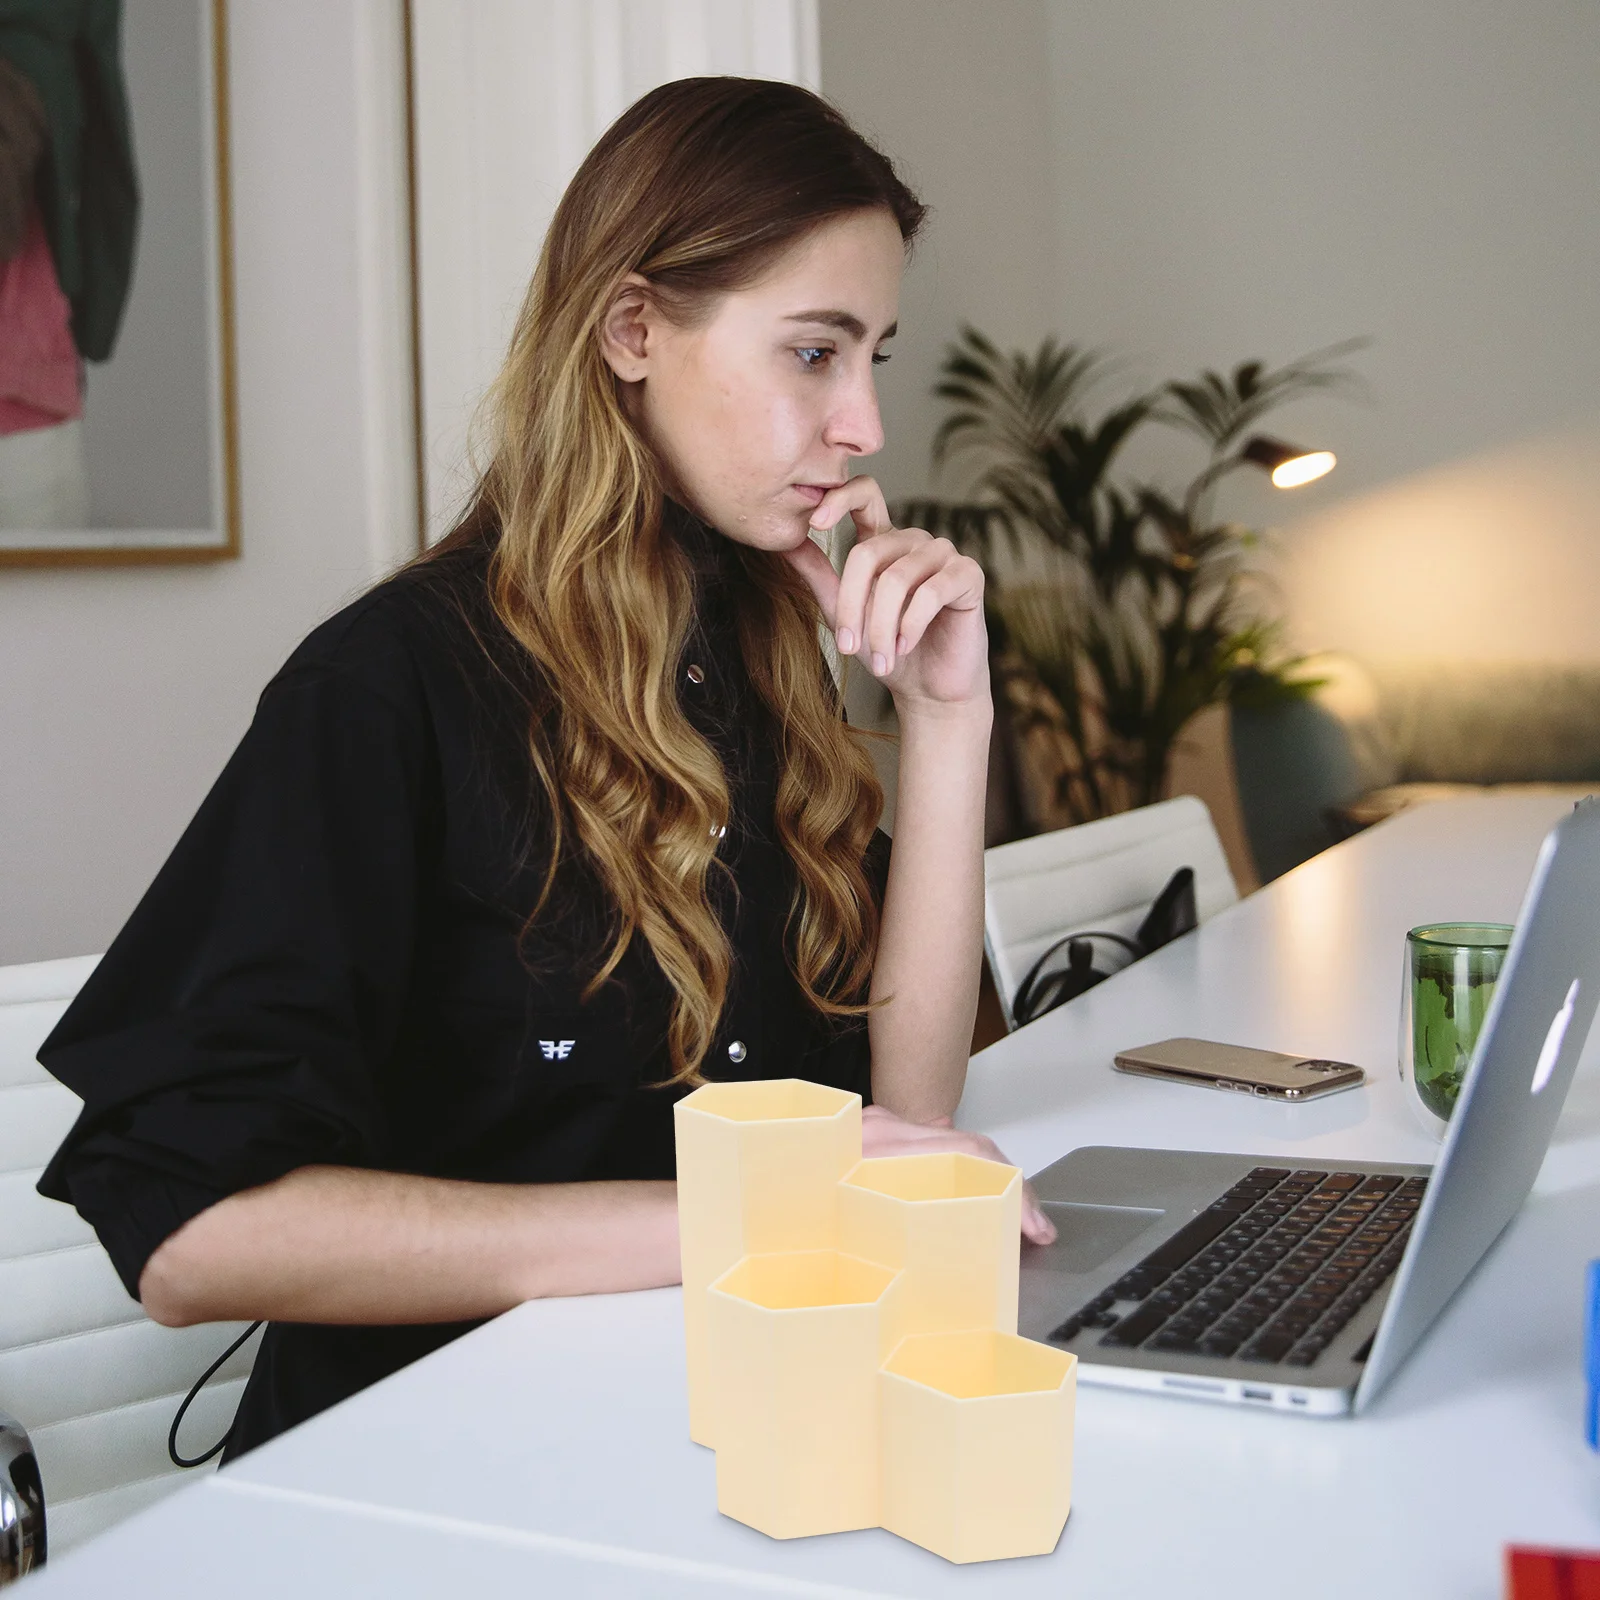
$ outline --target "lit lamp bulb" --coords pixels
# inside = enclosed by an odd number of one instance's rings
[[[1326,450],[1311,451],[1270,437],[1257,435],[1251,438],[1241,452],[1241,458],[1259,466],[1268,472],[1274,485],[1282,489],[1295,488],[1324,477],[1336,464],[1336,455]]]

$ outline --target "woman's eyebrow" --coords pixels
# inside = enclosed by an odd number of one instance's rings
[[[805,324],[820,325],[837,328],[859,342],[867,337],[867,328],[860,318],[847,311],[834,309],[819,309],[789,315],[785,320]],[[879,336],[879,340],[890,338],[898,332],[898,322],[892,324]]]

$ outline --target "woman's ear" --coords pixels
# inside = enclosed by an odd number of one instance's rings
[[[630,383],[640,381],[647,375],[655,332],[656,309],[649,292],[649,281],[637,273],[630,273],[620,284],[602,323],[600,333],[603,356],[619,380]]]

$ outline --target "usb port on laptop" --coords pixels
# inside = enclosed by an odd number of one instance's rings
[[[1246,1386],[1241,1389],[1242,1399],[1271,1403],[1273,1398],[1270,1390]]]

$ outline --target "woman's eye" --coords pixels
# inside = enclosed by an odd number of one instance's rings
[[[795,353],[807,368],[818,369],[823,367],[838,353],[830,347],[799,347]],[[889,361],[890,355],[884,352],[875,352],[870,359],[874,365],[880,365]]]

